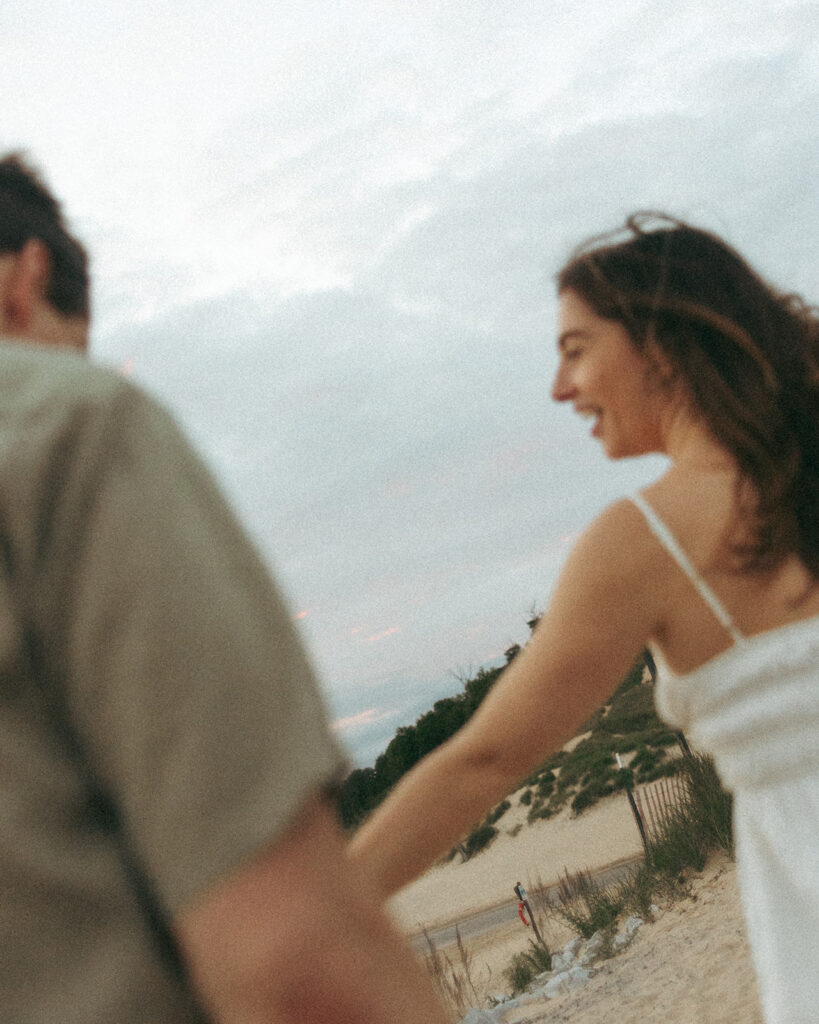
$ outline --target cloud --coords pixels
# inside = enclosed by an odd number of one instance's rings
[[[379,710],[372,707],[361,712],[335,720],[332,724],[333,730],[339,732],[351,732],[374,725],[394,716],[396,712],[392,710]]]
[[[402,632],[401,627],[393,626],[364,637],[359,637],[359,642],[369,644],[374,643],[388,637],[393,636]],[[353,629],[350,634],[356,634],[359,630]]]
[[[525,617],[532,602],[543,603],[574,535],[604,504],[650,480],[663,463],[610,465],[570,413],[549,403],[555,307],[552,276],[576,241],[617,224],[635,207],[660,207],[718,229],[781,284],[816,295],[819,245],[812,231],[816,201],[817,14],[813,5],[778,4],[775,19],[764,3],[710,5],[633,2],[617,8],[589,3],[580,42],[576,7],[549,12],[524,3],[507,17],[483,3],[406,15],[412,39],[429,38],[457,12],[462,31],[446,34],[425,57],[394,44],[359,64],[331,54],[334,29],[322,34],[320,81],[293,80],[279,95],[229,112],[182,171],[190,199],[170,190],[153,206],[183,240],[168,253],[158,225],[149,246],[109,227],[98,258],[101,356],[116,364],[132,358],[135,375],[174,408],[207,456],[298,608],[312,610],[300,624],[328,686],[373,708],[368,687],[420,692],[451,665],[480,662],[526,634]],[[378,644],[379,623],[398,623],[402,630]],[[470,64],[487,40],[485,74]]]
[[[452,642],[452,662],[475,657],[447,636],[459,617],[472,622],[496,615],[501,631],[512,631],[514,616],[546,592],[561,560],[548,538],[573,533],[605,502],[650,477],[653,468],[611,466],[567,411],[549,405],[554,299],[549,278],[575,240],[618,221],[635,206],[662,206],[716,225],[766,265],[815,275],[816,241],[794,223],[784,204],[805,216],[815,189],[806,114],[817,89],[807,78],[799,95],[784,81],[795,53],[785,51],[702,66],[694,101],[637,118],[614,106],[606,118],[556,135],[505,120],[504,108],[488,100],[474,105],[461,129],[462,147],[429,179],[412,185],[380,183],[372,217],[353,199],[349,209],[359,216],[357,247],[370,253],[346,265],[356,277],[355,288],[281,297],[253,289],[181,305],[160,318],[107,335],[106,343],[133,356],[138,373],[177,408],[229,487],[268,555],[280,568],[298,603],[316,609],[309,632],[326,675],[337,685],[378,672],[378,657],[342,653],[350,622],[401,619],[404,633],[391,645],[396,661],[432,674]],[[627,97],[636,78],[625,61],[604,74],[599,89]],[[321,191],[322,168],[343,159],[339,142],[311,180],[310,193]],[[429,212],[405,231],[390,232],[417,203]],[[714,95],[721,100],[703,119],[695,109]],[[548,110],[531,122],[546,124]]]

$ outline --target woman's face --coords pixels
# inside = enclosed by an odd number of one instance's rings
[[[576,412],[592,421],[591,435],[600,441],[610,459],[634,456],[663,450],[662,411],[669,398],[658,385],[656,368],[635,348],[621,323],[599,317],[574,291],[566,290],[560,296],[558,331],[559,366],[552,388],[552,396],[556,401],[571,402]]]

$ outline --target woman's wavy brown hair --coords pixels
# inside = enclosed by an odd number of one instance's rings
[[[572,290],[600,316],[623,324],[636,348],[649,354],[659,348],[714,436],[735,458],[741,473],[739,492],[741,517],[747,538],[734,547],[744,571],[764,571],[777,567],[788,555],[796,554],[815,578],[819,578],[819,318],[816,310],[796,295],[781,293],[763,280],[732,248],[715,235],[660,214],[643,212],[632,215],[620,231],[584,242],[558,276],[558,291]]]

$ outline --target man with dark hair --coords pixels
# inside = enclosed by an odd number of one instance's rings
[[[191,1024],[204,1021],[303,1024],[442,1024],[444,1016],[427,980],[380,910],[368,882],[348,863],[328,796],[343,767],[309,666],[275,587],[210,477],[168,415],[127,382],[80,359],[88,338],[88,283],[86,254],[66,228],[58,203],[20,157],[0,160],[0,653],[0,999],[3,1019],[20,1024]]]
[[[0,159],[0,258],[14,256],[2,260],[3,266],[18,269],[23,275],[32,274],[41,278],[41,292],[45,301],[34,310],[40,319],[32,323],[25,309],[17,309],[14,304],[14,289],[5,289],[9,293],[11,318],[4,326],[4,332],[14,337],[19,329],[27,337],[31,331],[43,342],[85,348],[90,313],[88,261],[84,248],[68,231],[60,205],[37,175],[17,153]],[[19,324],[14,315],[23,317]]]

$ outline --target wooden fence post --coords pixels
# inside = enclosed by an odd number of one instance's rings
[[[649,849],[643,818],[637,805],[631,786],[626,786],[626,794],[634,817],[639,831],[646,855],[648,855]],[[619,753],[615,753],[615,755],[619,769],[623,770],[623,765]]]
[[[545,947],[545,944],[538,928],[532,908],[528,900],[525,888],[518,882],[514,887],[514,891],[520,902],[529,914],[529,919],[535,934],[539,943]]]

